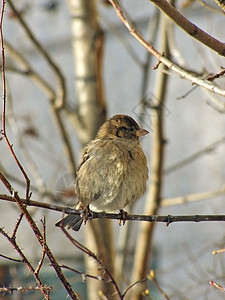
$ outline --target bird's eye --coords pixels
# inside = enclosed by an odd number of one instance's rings
[[[134,128],[132,127],[131,126],[129,130],[132,132],[134,131]]]

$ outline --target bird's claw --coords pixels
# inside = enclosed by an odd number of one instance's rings
[[[83,220],[84,220],[84,224],[86,224],[88,220],[89,218],[90,220],[93,216],[93,215],[89,207],[89,205],[86,206],[86,207],[80,215]]]
[[[124,225],[126,221],[126,216],[127,218],[128,213],[122,209],[121,209],[119,213],[119,226],[121,226],[121,222],[123,226]]]

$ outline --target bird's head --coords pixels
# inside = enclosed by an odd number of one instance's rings
[[[140,137],[145,135],[149,133],[147,130],[140,128],[136,121],[134,119],[127,115],[115,115],[104,123],[100,128],[97,134],[97,138],[114,138],[135,139],[139,139]]]

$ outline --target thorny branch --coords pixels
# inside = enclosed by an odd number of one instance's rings
[[[189,215],[173,216],[169,215],[165,216],[155,215],[138,215],[134,214],[130,215],[129,214],[126,216],[126,220],[133,221],[159,222],[163,222],[167,225],[176,222],[193,222],[216,221],[225,221],[225,215]],[[77,210],[67,207],[31,200],[21,199],[20,197],[21,205],[24,206],[33,206],[61,212],[64,214],[74,214],[81,215],[82,211]],[[100,212],[102,213],[92,212],[92,216],[88,219],[92,219],[103,218],[110,219],[121,220],[121,214]],[[14,197],[18,197],[17,193],[13,196],[8,196],[0,193],[0,200],[3,200],[13,202],[17,202],[17,199]],[[0,180],[2,176],[0,172]]]
[[[83,245],[76,240],[67,232],[63,226],[61,226],[62,231],[71,242],[76,247],[83,252],[94,259],[98,264],[101,268],[103,270],[104,270],[107,276],[110,280],[110,281],[113,285],[120,299],[123,299],[123,296],[113,276],[99,258],[93,252]]]
[[[94,276],[87,274],[82,273],[69,267],[62,265],[64,266],[60,266],[63,267],[79,274],[83,277],[84,280],[88,277],[99,280],[102,280],[109,283],[113,284],[120,300],[124,299],[129,290],[133,288],[136,285],[142,282],[144,282],[148,280],[152,281],[156,287],[163,296],[165,299],[169,300],[168,296],[166,295],[159,285],[155,277],[154,271],[152,270],[151,269],[150,275],[146,278],[139,280],[132,284],[122,293],[119,288],[116,281],[106,267],[96,255],[91,251],[76,240],[61,226],[62,231],[71,242],[76,247],[87,255],[91,257],[96,261],[99,266],[100,264],[100,268],[104,270],[108,279],[97,276]]]
[[[32,273],[37,283],[39,288],[43,294],[46,300],[50,299],[49,294],[49,290],[46,291],[45,287],[40,278],[38,274],[36,274],[34,269],[33,267],[24,254],[18,245],[16,241],[15,237],[9,236],[1,227],[0,230],[0,234],[2,234],[10,243],[19,255],[21,258],[21,262],[25,263],[28,268]],[[14,261],[19,262],[18,260],[14,260]],[[8,257],[7,259],[9,259]]]
[[[26,199],[29,199],[30,197],[29,191],[30,187],[30,180],[27,174],[13,149],[13,145],[10,142],[7,135],[6,130],[6,90],[5,69],[5,53],[4,49],[3,30],[3,19],[5,6],[5,2],[6,1],[2,0],[1,12],[0,17],[0,31],[1,47],[2,67],[1,69],[2,73],[2,134],[9,149],[18,166],[24,177],[26,181]]]
[[[27,292],[40,290],[40,287],[34,287],[31,286],[27,287],[0,287],[0,293],[5,294],[13,294],[13,292],[21,292],[25,293]],[[45,286],[45,290],[49,292],[50,292],[51,288],[52,287]]]
[[[43,246],[41,258],[37,267],[35,271],[35,274],[39,274],[41,268],[43,264],[45,256],[45,249]],[[45,216],[41,221],[41,222],[43,226],[43,230],[42,234],[44,242],[45,244],[46,242],[46,231]]]
[[[20,198],[17,192],[15,192],[11,185],[2,173],[0,171],[0,179],[14,199],[21,211],[23,215],[24,215],[33,231],[38,241],[42,247],[51,263],[59,279],[68,293],[72,299],[76,300],[79,299],[77,295],[73,290],[70,284],[67,280],[57,262],[40,231],[35,222],[29,213],[24,203]],[[32,266],[32,272],[34,276],[38,278],[38,272],[37,274]],[[4,234],[4,230],[1,230],[1,233]],[[6,236],[7,238],[7,235],[3,235]]]

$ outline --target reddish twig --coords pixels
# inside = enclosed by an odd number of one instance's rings
[[[100,265],[101,269],[103,269],[110,280],[109,282],[113,285],[118,295],[119,299],[123,299],[123,296],[114,278],[111,274],[107,268],[102,262],[93,252],[83,245],[76,240],[68,233],[63,226],[60,226],[63,232],[66,236],[71,242],[71,243],[84,253],[91,257]]]
[[[8,181],[2,173],[0,171],[0,179],[5,186],[13,197],[18,206],[23,214],[27,220],[35,235],[38,241],[44,250],[54,269],[59,279],[68,293],[71,298],[71,299],[75,300],[79,299],[77,293],[74,292],[70,284],[67,280],[51,251],[48,246],[44,238],[33,219],[29,213],[26,208],[26,206],[22,200],[20,198],[17,192],[14,191],[14,190]],[[35,273],[35,271],[32,266],[32,273],[36,276],[38,277],[38,274]]]
[[[135,282],[128,287],[123,294],[124,298],[125,297],[129,290],[139,283],[142,283],[147,281],[148,280],[146,277],[145,279],[139,280]]]
[[[41,258],[37,267],[35,271],[36,274],[39,274],[41,268],[43,264],[45,256],[45,248],[43,247]],[[45,216],[42,221],[42,218],[41,221],[43,226],[43,230],[42,234],[44,242],[45,244],[46,242],[46,231]]]
[[[208,82],[209,81],[213,81],[215,79],[222,77],[224,74],[225,76],[225,68],[221,68],[224,69],[220,72],[213,75],[207,77]]]
[[[3,99],[2,106],[2,134],[7,144],[12,155],[24,177],[26,181],[26,199],[30,198],[29,192],[30,186],[30,180],[18,158],[13,149],[13,145],[10,142],[7,135],[6,130],[6,90],[5,69],[5,55],[4,50],[3,29],[3,18],[4,14],[5,2],[6,1],[2,0],[2,4],[0,18],[0,31],[1,47],[2,67],[1,69],[2,73],[2,101]]]
[[[17,220],[16,225],[15,223],[14,229],[12,233],[12,238],[15,238],[16,236],[17,231],[22,220],[23,216],[22,212]]]
[[[84,280],[85,282],[86,278],[90,278],[106,282],[110,283],[112,282],[111,279],[102,277],[100,276],[96,276],[88,274],[85,273],[77,270],[73,268],[69,267],[65,265],[60,265],[60,267],[71,271],[77,274],[81,275],[82,279],[83,282]]]
[[[225,292],[225,288],[214,281],[209,281],[209,284],[215,288],[219,289],[220,291]]]
[[[40,279],[38,274],[35,274],[35,271],[33,267],[24,254],[16,242],[16,239],[11,237],[1,228],[0,229],[0,234],[2,234],[10,243],[22,259],[21,262],[25,263],[28,268],[32,273],[33,274],[36,281],[41,291],[45,298],[45,299],[49,300],[50,299],[49,295],[49,291],[46,291],[45,288],[44,284],[42,283],[41,279]],[[18,260],[17,262],[19,262]]]

